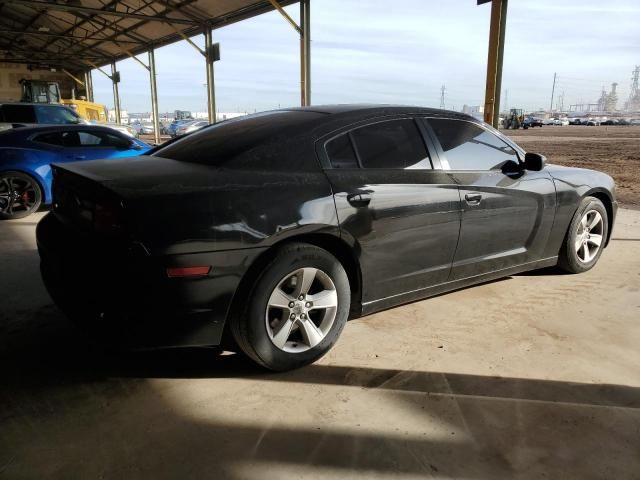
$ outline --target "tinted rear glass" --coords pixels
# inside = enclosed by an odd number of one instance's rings
[[[308,111],[277,111],[261,113],[217,123],[172,142],[153,151],[152,155],[185,162],[220,165],[241,154],[268,142],[273,142],[282,144],[305,129],[304,124],[322,117],[326,114]]]
[[[358,165],[354,149],[348,134],[344,134],[326,143],[326,148],[327,154],[330,160],[331,166],[334,168],[358,168]]]
[[[63,145],[63,140],[61,132],[46,132],[48,133],[41,134],[34,137],[32,141],[50,144],[59,146]]]
[[[2,106],[3,121],[11,123],[36,123],[36,119],[34,111],[33,106],[27,105],[16,105],[6,104]]]
[[[352,134],[363,168],[396,169],[431,169],[431,165],[424,141],[414,120],[406,119],[393,120],[377,123],[356,129]]]

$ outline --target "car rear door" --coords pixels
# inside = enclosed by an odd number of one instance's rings
[[[545,171],[527,171],[518,166],[522,153],[517,146],[495,131],[477,123],[459,119],[431,118],[426,121],[436,141],[436,147],[443,166],[448,171],[459,186],[463,209],[460,236],[451,271],[451,281],[541,260],[554,219],[556,200],[555,188],[551,176]]]
[[[319,150],[324,159],[327,174],[332,186],[342,235],[353,247],[359,258],[362,274],[362,304],[412,291],[420,290],[447,280],[458,237],[460,225],[460,197],[456,186],[447,174],[440,170],[435,155],[430,155],[425,143],[423,127],[411,117],[381,119],[340,132],[322,140]]]

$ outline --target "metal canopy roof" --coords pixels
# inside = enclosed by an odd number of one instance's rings
[[[91,69],[93,64],[101,66],[145,52],[151,48],[163,46],[202,32],[207,28],[213,29],[255,16],[274,9],[269,0],[60,0],[56,1],[34,0],[0,0],[0,62],[25,63],[45,66],[55,66],[77,71]],[[281,5],[295,4],[297,0],[278,0]]]

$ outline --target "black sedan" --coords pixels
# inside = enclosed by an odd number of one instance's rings
[[[131,347],[221,345],[239,349],[264,367],[279,371],[298,367],[319,359],[337,340],[348,319],[515,273],[556,265],[573,274],[593,268],[608,243],[617,208],[614,184],[610,176],[590,170],[546,165],[543,156],[526,152],[497,131],[471,117],[459,113],[423,108],[376,106],[333,106],[273,111],[219,123],[159,147],[135,161],[93,161],[54,167],[54,209],[38,224],[37,237],[43,280],[56,303],[72,318]]]
[[[541,127],[543,126],[543,122],[541,119],[533,117],[528,117],[524,120],[523,125],[524,127],[529,128],[537,127]]]

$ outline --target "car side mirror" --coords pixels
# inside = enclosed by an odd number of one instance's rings
[[[540,171],[544,169],[546,162],[546,156],[536,153],[526,153],[524,161],[524,169],[531,171]]]

